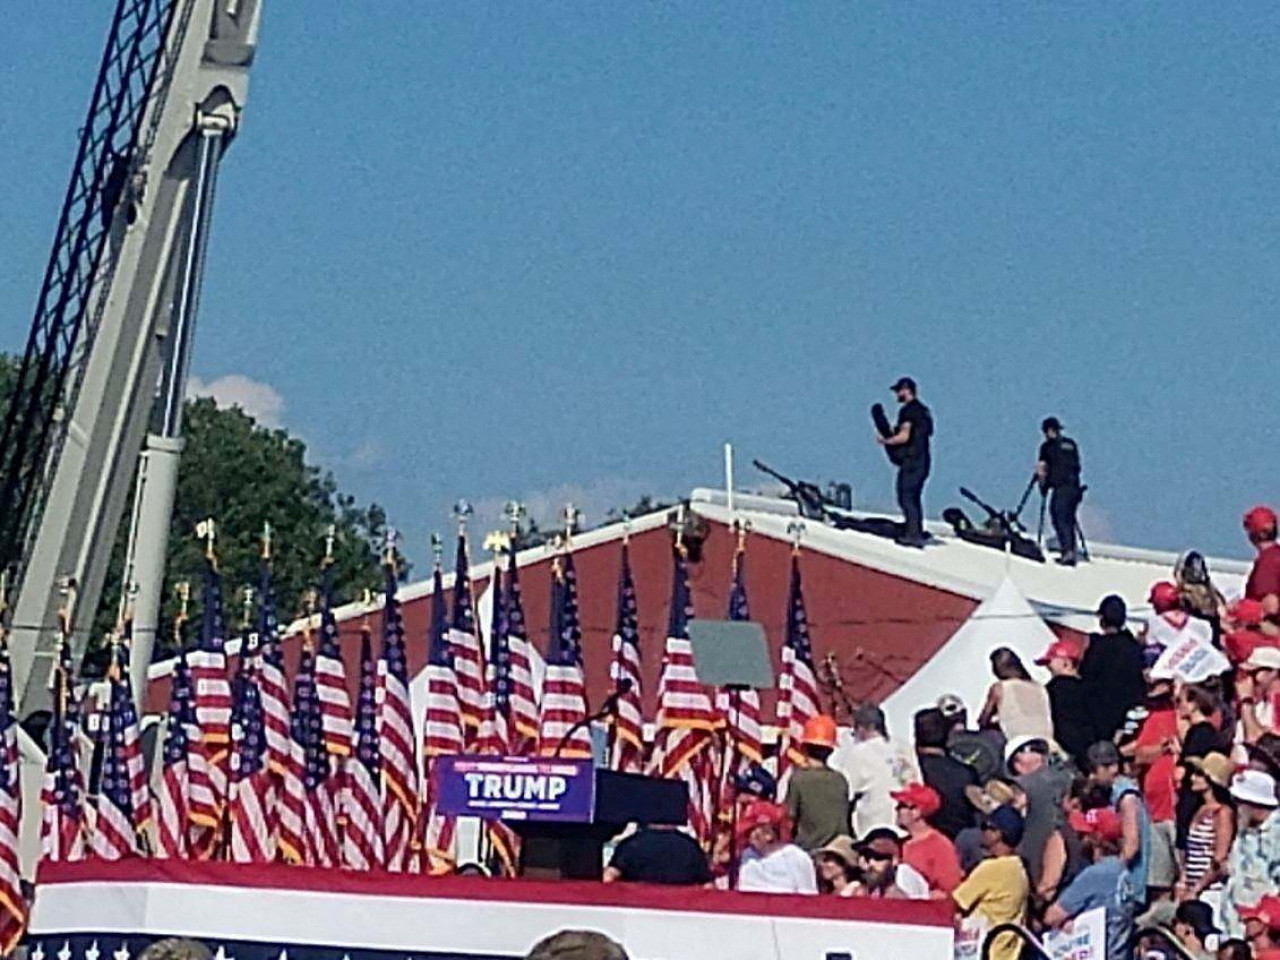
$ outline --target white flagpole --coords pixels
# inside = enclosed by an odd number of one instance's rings
[[[724,445],[724,463],[726,494],[726,504],[731,520],[735,512],[735,500],[733,462],[733,445],[727,441]]]

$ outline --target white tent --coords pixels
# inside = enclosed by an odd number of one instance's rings
[[[943,694],[957,694],[968,707],[971,720],[975,719],[993,679],[988,655],[1001,645],[1014,650],[1037,679],[1047,679],[1046,672],[1034,666],[1034,661],[1057,638],[1018,587],[1007,574],[993,592],[927,662],[883,703],[891,736],[903,743],[912,737],[912,717],[917,710],[933,705]]]

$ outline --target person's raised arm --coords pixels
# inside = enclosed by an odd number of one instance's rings
[[[1121,861],[1127,865],[1131,865],[1138,856],[1141,848],[1139,809],[1141,801],[1137,794],[1130,793],[1122,797],[1119,806],[1122,824],[1122,839],[1120,853]]]

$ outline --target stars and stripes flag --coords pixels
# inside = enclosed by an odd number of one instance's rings
[[[785,641],[782,650],[782,664],[779,682],[778,721],[783,738],[784,750],[779,753],[780,775],[801,756],[798,746],[805,723],[812,717],[821,712],[809,627],[805,607],[798,549],[794,549],[791,557],[790,584],[787,604]]]
[[[256,633],[246,633],[241,648],[240,667],[233,684],[232,736],[233,744],[230,762],[228,815],[230,859],[239,863],[270,863],[276,858],[276,792],[275,777],[268,766],[263,707],[259,682],[262,651]]]
[[[478,738],[484,717],[486,689],[484,659],[474,613],[466,533],[461,529],[458,534],[453,593],[452,617],[448,637],[453,654],[458,700],[465,745],[473,745]]]
[[[92,856],[105,860],[116,860],[141,853],[140,838],[140,825],[134,805],[135,798],[130,768],[129,738],[126,729],[133,704],[129,684],[122,676],[120,646],[117,639],[108,678],[109,692],[102,713],[103,748],[99,787],[94,802],[90,849]]]
[[[13,680],[7,635],[0,638],[0,955],[9,956],[25,931],[28,913],[27,903],[22,891],[19,840],[21,820],[21,767],[17,735],[17,720],[14,713]]]
[[[125,620],[118,650],[119,665],[118,670],[126,695],[119,699],[119,708],[122,714],[121,722],[124,736],[124,754],[129,777],[133,812],[140,836],[147,837],[152,817],[151,794],[145,760],[142,754],[139,715],[131,693],[130,674],[130,662],[132,650],[132,618]]]
[[[551,596],[550,646],[547,656],[541,710],[538,749],[539,755],[589,759],[592,755],[591,731],[584,721],[588,717],[578,605],[576,572],[571,552],[554,561]]]
[[[652,766],[658,777],[683,779],[689,786],[689,824],[702,843],[710,843],[712,816],[711,810],[714,775],[713,743],[718,721],[710,693],[698,679],[687,629],[692,610],[685,551],[682,545],[676,545],[673,555],[673,583],[668,627],[658,693],[657,731]]]
[[[336,807],[332,793],[329,756],[324,746],[320,702],[316,691],[315,654],[310,635],[303,642],[298,669],[295,675],[290,757],[279,805],[279,846],[282,857],[290,862],[316,866],[334,866],[338,855]]]
[[[361,870],[382,869],[385,863],[383,832],[383,806],[381,793],[382,761],[379,743],[377,698],[378,676],[378,662],[374,657],[371,632],[366,625],[362,631],[360,681],[354,724],[355,736],[354,750],[345,760],[346,774],[342,798],[344,828],[342,840],[343,864],[349,868]]]
[[[513,726],[511,712],[511,666],[505,597],[500,566],[495,561],[490,590],[493,601],[489,643],[487,654],[488,685],[484,723],[478,749],[480,753],[496,755],[510,755],[513,750]]]
[[[207,553],[202,594],[202,617],[200,638],[188,658],[193,682],[195,715],[199,733],[198,749],[199,759],[190,768],[189,815],[193,828],[190,853],[198,858],[211,856],[221,831],[227,784],[227,766],[232,700],[226,658],[222,584],[215,558],[210,549]]]
[[[761,706],[759,694],[756,690],[722,690],[717,691],[717,707],[730,734],[736,759],[736,771],[763,761],[763,731],[761,721]],[[734,556],[731,586],[727,618],[732,621],[746,621],[751,619],[745,583],[745,541],[740,539]]]
[[[639,773],[642,769],[644,754],[644,742],[637,596],[630,563],[628,542],[622,543],[616,625],[613,640],[613,661],[611,665],[611,677],[618,703],[613,721],[613,741],[610,762],[612,768],[621,772]]]
[[[260,564],[256,639],[258,650],[258,688],[261,702],[267,765],[277,778],[282,777],[286,769],[290,747],[290,724],[288,688],[286,679],[281,632],[276,609],[276,600],[268,541],[264,546],[264,555]]]
[[[52,719],[49,728],[49,746],[41,795],[42,824],[41,843],[41,860],[54,861],[79,861],[86,855],[86,810],[78,744],[79,708],[73,686],[69,645],[64,634],[59,644],[53,675],[52,693],[53,701]]]
[[[195,718],[194,693],[185,647],[180,646],[171,680],[170,699],[166,721],[160,782],[156,790],[155,805],[157,812],[157,839],[156,856],[163,858],[184,858],[188,855],[191,827],[189,816],[189,779],[193,761],[192,755],[198,744],[199,733]],[[178,639],[181,646],[182,640],[180,632]]]
[[[480,743],[480,752],[501,756],[516,755],[517,748],[512,706],[511,660],[507,598],[503,588],[501,567],[495,560],[491,585],[493,601],[488,662],[490,679],[484,731]],[[494,820],[486,822],[485,828],[492,856],[490,865],[496,874],[515,876],[519,855],[519,838],[509,824]]]
[[[351,703],[337,625],[333,610],[333,579],[334,565],[331,557],[325,557],[322,574],[319,641],[315,664],[315,686],[320,705],[324,748],[328,755],[341,759],[351,754],[353,732]]]
[[[536,744],[539,726],[540,706],[534,683],[532,666],[533,660],[522,600],[517,559],[517,546],[513,536],[509,554],[504,610],[506,617],[506,643],[510,658],[510,712],[512,727],[511,752],[521,755],[531,751]]]
[[[412,718],[407,655],[403,619],[398,600],[394,554],[389,552],[385,567],[384,607],[382,625],[382,643],[378,677],[381,689],[377,732],[382,761],[382,791],[384,852],[387,869],[398,872],[409,871],[412,865],[413,832],[418,820],[419,787],[417,750]]]
[[[426,708],[423,729],[424,787],[422,837],[425,856],[424,869],[432,874],[451,871],[454,861],[455,819],[436,812],[436,785],[433,781],[433,761],[440,756],[458,754],[463,751],[463,729],[454,661],[455,648],[450,644],[442,573],[438,561],[435,570],[428,658]]]

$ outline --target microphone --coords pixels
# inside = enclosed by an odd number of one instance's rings
[[[565,734],[557,744],[553,756],[559,757],[563,749],[574,734],[593,723],[609,716],[616,716],[621,698],[632,690],[634,683],[630,678],[621,678],[617,683],[615,689],[605,700],[597,711],[574,724]]]

